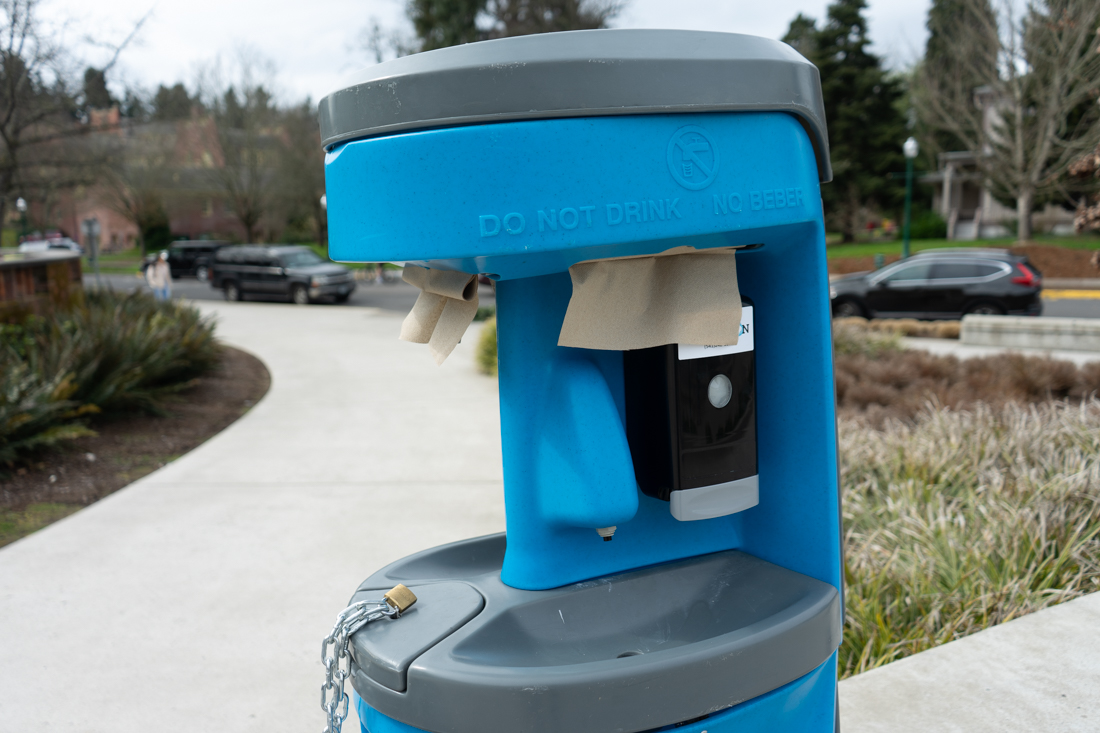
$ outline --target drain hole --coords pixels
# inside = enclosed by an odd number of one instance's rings
[[[623,658],[641,655],[643,652],[635,650],[627,651],[619,654],[617,658]]]

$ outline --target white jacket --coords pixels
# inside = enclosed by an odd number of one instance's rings
[[[169,264],[162,260],[158,259],[152,265],[148,266],[145,273],[148,284],[153,288],[161,288],[170,287],[172,281]]]

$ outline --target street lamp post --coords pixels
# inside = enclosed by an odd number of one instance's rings
[[[20,241],[27,235],[27,203],[25,199],[19,196],[16,201],[16,207],[20,214],[21,218],[21,224]]]
[[[915,138],[910,137],[903,143],[903,150],[906,160],[906,189],[904,211],[902,259],[908,258],[910,254],[910,236],[913,172],[914,160],[919,153],[919,144]]]

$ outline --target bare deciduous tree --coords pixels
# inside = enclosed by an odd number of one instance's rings
[[[1019,241],[1031,239],[1031,214],[1037,200],[1060,190],[1068,167],[1100,139],[1100,106],[1096,105],[1100,87],[1100,4],[1094,0],[1029,0],[1021,16],[1011,0],[1002,0],[990,15],[984,0],[963,0],[973,5],[970,23],[956,29],[952,39],[961,52],[937,63],[927,59],[919,72],[924,93],[915,97],[922,117],[929,127],[949,133],[975,152],[979,168],[998,193],[1016,201]],[[970,86],[976,78],[984,81],[977,89]]]
[[[127,137],[108,140],[110,161],[101,177],[103,202],[135,226],[142,255],[146,254],[147,245],[146,234],[157,226],[167,226],[168,222],[165,200],[171,181],[173,143],[175,134],[172,123],[153,123],[147,125],[135,126]]]
[[[266,215],[270,211],[278,191],[278,110],[269,89],[261,79],[267,66],[248,50],[238,52],[236,81],[228,84],[222,81],[217,66],[210,69],[200,85],[207,99],[206,105],[213,119],[223,160],[209,171],[211,183],[221,190],[245,232],[246,242],[253,242]]]
[[[6,206],[18,188],[32,184],[24,170],[36,147],[55,141],[72,126],[70,111],[74,105],[68,70],[65,66],[62,51],[52,34],[45,30],[37,14],[39,0],[0,0],[0,222],[4,221]]]

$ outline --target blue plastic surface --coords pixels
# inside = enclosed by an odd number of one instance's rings
[[[334,149],[325,159],[331,258],[342,262],[413,261],[450,269],[494,274],[505,279],[562,272],[577,261],[657,252],[682,244],[703,247],[756,243],[779,234],[760,231],[821,220],[818,172],[810,140],[794,117],[783,113],[728,113],[587,118],[517,122],[442,129],[351,142]]]
[[[775,690],[695,722],[646,732],[675,731],[679,733],[742,733],[753,730],[771,733],[829,733],[834,731],[836,716],[836,653],[827,662],[803,677]],[[353,693],[354,703],[361,722],[362,733],[421,733],[425,732],[389,717],[373,709]]]
[[[796,119],[783,113],[729,113],[564,119],[479,125],[397,135],[348,143],[333,150],[325,160],[332,258],[343,261],[403,261],[494,276],[497,283],[499,375],[507,534],[502,581],[517,588],[539,590],[653,564],[726,549],[738,549],[841,588],[840,536],[830,310],[818,172],[811,143]],[[580,261],[660,252],[682,244],[697,247],[760,245],[737,255],[739,288],[755,303],[759,505],[731,516],[681,524],[670,515],[668,504],[638,492],[625,434],[622,353],[557,347],[558,336],[572,289],[567,267]],[[832,730],[834,706],[835,658],[810,676],[680,731],[769,730]],[[372,733],[409,733],[413,728],[365,710]],[[604,543],[594,530],[617,525],[613,541]]]

